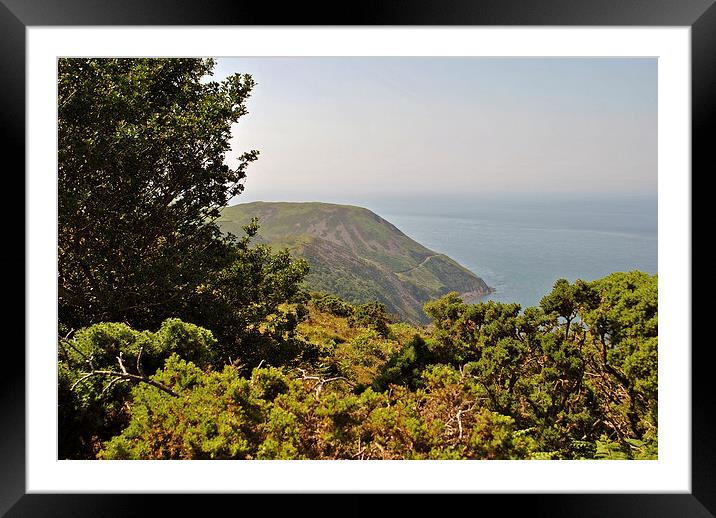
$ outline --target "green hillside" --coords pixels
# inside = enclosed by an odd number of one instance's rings
[[[323,203],[254,202],[231,206],[224,209],[218,223],[223,231],[241,236],[243,227],[255,216],[260,222],[259,240],[277,247],[288,247],[294,255],[305,258],[312,267],[305,281],[310,289],[336,294],[353,303],[362,303],[374,300],[384,303],[389,311],[413,322],[427,322],[422,307],[425,302],[453,291],[459,292],[467,299],[476,299],[492,291],[484,281],[445,255],[434,252],[411,239],[390,223],[369,210],[361,207]]]

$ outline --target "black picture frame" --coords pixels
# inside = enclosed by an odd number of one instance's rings
[[[445,2],[422,0],[317,4],[293,3],[279,8],[273,4],[218,1],[206,3],[195,0],[124,0],[120,2],[100,2],[93,0],[0,0],[0,112],[4,158],[15,157],[17,169],[6,168],[5,181],[25,167],[25,31],[30,26],[119,25],[462,25],[637,26],[687,26],[691,28],[692,121],[692,180],[705,177],[711,169],[713,131],[716,121],[716,0],[456,0]],[[513,514],[561,516],[593,516],[704,517],[716,515],[716,447],[713,430],[716,401],[710,383],[709,340],[699,343],[693,340],[683,348],[692,347],[692,490],[691,494],[583,494],[475,495],[451,495],[451,507],[470,499],[469,507],[486,512],[493,503]],[[15,340],[5,340],[4,372],[0,378],[0,414],[3,424],[0,434],[0,516],[134,516],[152,513],[150,503],[161,503],[163,515],[188,510],[186,495],[133,495],[26,494],[25,475],[25,355]],[[357,515],[381,512],[372,495],[348,495],[338,507],[324,503],[326,512]],[[271,496],[270,513],[318,513],[314,502],[304,502],[307,495]],[[424,508],[423,495],[414,495],[400,503],[402,515]],[[212,501],[210,512],[221,504],[245,502],[250,495],[222,496],[221,502]],[[203,506],[220,495],[202,495],[199,504]],[[268,495],[253,495],[250,503],[266,502]]]

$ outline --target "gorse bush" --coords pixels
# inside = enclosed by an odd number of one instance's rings
[[[354,311],[354,307],[338,297],[322,293],[318,294],[313,294],[312,301],[316,308],[322,311],[338,317],[348,317],[352,315]]]
[[[68,420],[90,446],[86,457],[134,459],[582,459],[655,458],[657,450],[655,402],[651,404],[656,381],[655,330],[622,310],[619,314],[619,343],[610,342],[605,364],[599,328],[590,327],[590,316],[617,306],[651,314],[653,289],[657,276],[632,275],[633,289],[624,291],[617,274],[588,284],[600,297],[586,308],[578,301],[579,330],[550,315],[540,308],[515,309],[514,305],[494,303],[466,304],[449,295],[425,308],[440,318],[411,336],[398,324],[388,324],[389,336],[312,306],[305,324],[299,326],[293,339],[310,341],[316,321],[346,335],[329,349],[316,345],[315,357],[281,367],[260,366],[248,373],[237,363],[227,365],[214,353],[222,349],[209,331],[174,319],[166,321],[157,332],[135,331],[123,324],[101,324],[78,331],[65,345],[66,359],[61,361],[65,397],[61,405],[66,416],[83,415],[85,420]],[[168,391],[144,381],[119,384],[107,392],[108,379],[97,375],[68,390],[86,368],[87,357],[98,365],[112,366],[121,352],[127,366],[136,360],[139,350],[148,351],[142,365],[156,369],[149,378]],[[87,427],[90,414],[96,427]]]
[[[368,327],[375,330],[383,337],[387,337],[389,333],[389,328],[388,324],[392,321],[387,313],[384,305],[377,302],[372,302],[356,306],[349,316],[348,321],[352,326],[359,327]]]
[[[95,454],[100,442],[116,434],[127,425],[132,383],[137,381],[121,375],[130,374],[139,378],[162,368],[169,356],[176,355],[191,361],[200,368],[208,368],[215,362],[217,342],[210,331],[175,319],[167,319],[155,333],[147,331],[136,331],[122,323],[100,323],[80,330],[70,339],[61,340],[59,346],[59,380],[58,393],[59,403],[60,457],[90,458]]]

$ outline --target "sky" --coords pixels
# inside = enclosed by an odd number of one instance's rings
[[[236,165],[236,156],[252,148],[260,151],[259,160],[249,166],[240,202],[258,200],[331,201],[351,196],[435,195],[574,194],[656,194],[657,184],[657,60],[653,58],[428,58],[416,57],[299,58],[219,58],[213,74],[216,81],[236,72],[250,73],[257,83],[247,104],[249,112],[233,128],[231,152],[227,156],[228,165]]]

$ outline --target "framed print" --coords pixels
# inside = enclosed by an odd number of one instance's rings
[[[710,430],[714,406],[705,347],[692,339],[692,182],[706,173],[714,109],[716,9],[711,0],[655,3],[625,2],[456,2],[448,8],[422,2],[314,12],[188,2],[109,5],[73,0],[60,7],[44,1],[0,0],[5,142],[25,168],[26,289],[25,346],[3,378],[3,461],[0,510],[8,515],[136,515],[148,493],[164,493],[171,509],[181,501],[174,494],[351,493],[341,505],[366,512],[375,493],[462,493],[464,498],[513,502],[532,513],[595,516],[714,516],[715,456]],[[291,499],[275,499],[291,513]]]

